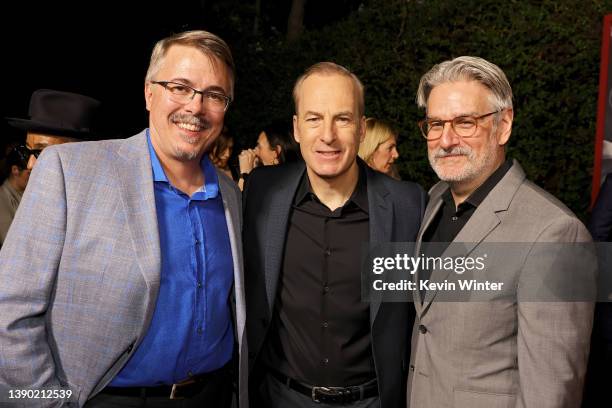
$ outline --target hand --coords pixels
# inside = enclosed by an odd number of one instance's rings
[[[245,149],[238,156],[239,160],[240,174],[246,173],[247,174],[251,172],[253,168],[257,166],[259,161],[254,149]]]

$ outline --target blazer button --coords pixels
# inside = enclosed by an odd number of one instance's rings
[[[427,333],[428,330],[427,330],[426,326],[421,324],[420,326],[419,324],[419,331],[423,334]]]

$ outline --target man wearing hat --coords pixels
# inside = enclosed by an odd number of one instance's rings
[[[40,89],[33,92],[30,100],[29,119],[7,118],[8,123],[12,126],[26,131],[26,142],[12,148],[8,153],[6,166],[8,177],[0,187],[0,246],[3,244],[28,181],[30,173],[40,152],[46,147],[52,145],[91,139],[92,135],[91,131],[93,122],[101,103],[93,98],[79,94],[48,89]]]

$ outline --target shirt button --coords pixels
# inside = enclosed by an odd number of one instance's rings
[[[322,326],[325,328],[327,328],[329,326],[328,322],[323,322]]]
[[[329,363],[329,359],[328,358],[324,358],[323,360],[323,364],[327,365]]]
[[[427,333],[428,330],[427,330],[426,326],[421,324],[420,326],[419,324],[419,331],[423,334]]]
[[[195,245],[199,245],[200,241],[196,239],[195,241]]]
[[[331,254],[331,250],[330,248],[326,248],[325,253],[326,256],[330,256]]]
[[[202,287],[202,284],[199,280],[197,283],[197,287],[200,288]]]
[[[324,293],[328,293],[330,289],[329,286],[324,286]]]
[[[200,327],[197,328],[197,333],[201,334],[202,332],[202,328]]]
[[[410,365],[410,371],[414,372],[415,368],[415,366],[414,365]]]
[[[458,217],[456,216],[452,216],[452,221],[457,221],[458,219]]]
[[[192,371],[188,371],[187,375],[190,377],[194,376],[193,375]]]

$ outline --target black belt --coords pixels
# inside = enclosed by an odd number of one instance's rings
[[[269,370],[271,375],[291,389],[309,397],[316,403],[334,403],[343,404],[350,403],[373,397],[378,396],[378,388],[376,378],[362,385],[345,387],[335,387],[313,386],[307,385],[286,376],[273,370]]]
[[[138,397],[142,398],[163,397],[171,399],[179,399],[192,398],[198,394],[206,387],[215,381],[219,381],[225,377],[230,381],[231,369],[231,362],[223,367],[214,371],[193,376],[179,383],[171,385],[164,385],[152,387],[113,387],[109,386],[104,388],[101,393],[119,396]]]

